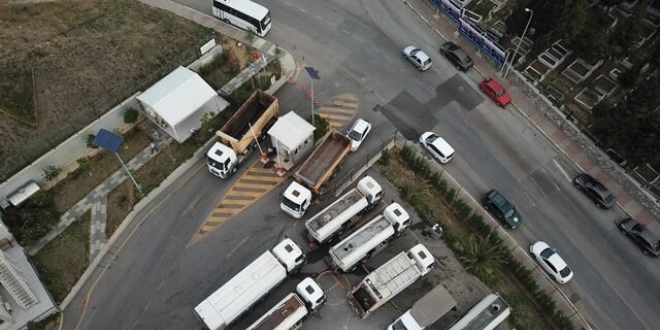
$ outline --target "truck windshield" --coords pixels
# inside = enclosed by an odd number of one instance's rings
[[[301,207],[302,206],[298,204],[285,197],[283,197],[283,199],[282,203],[286,206],[294,211],[299,211]]]
[[[402,320],[398,319],[393,325],[392,323],[392,329],[395,330],[407,330],[407,329],[403,323]]]
[[[224,163],[220,162],[217,161],[209,157],[207,157],[207,163],[208,165],[220,170],[224,171],[224,170],[228,169],[230,163],[230,159],[227,159]]]

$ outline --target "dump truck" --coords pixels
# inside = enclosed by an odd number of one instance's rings
[[[326,295],[317,282],[308,277],[297,285],[295,293],[291,293],[280,301],[260,318],[247,328],[247,330],[283,330],[298,329],[302,324],[303,320],[317,312],[327,299]]]
[[[371,176],[366,176],[359,181],[356,188],[352,189],[321,211],[305,222],[307,234],[307,238],[316,245],[320,245],[329,241],[345,230],[356,218],[367,213],[376,207],[380,202],[384,195],[382,188]],[[286,193],[284,198],[287,198]]]
[[[329,250],[330,260],[330,265],[333,270],[339,269],[344,272],[348,272],[352,271],[360,264],[370,259],[371,257],[384,248],[395,239],[405,232],[411,223],[410,216],[399,203],[394,203],[385,208],[382,214],[375,217]]]
[[[351,151],[351,139],[332,128],[325,136],[316,148],[294,174],[294,178],[300,183],[304,185],[315,194],[322,194],[324,186],[334,175],[347,154]]]
[[[396,320],[392,324],[388,326],[387,330],[423,330],[435,323],[448,312],[456,307],[457,303],[453,297],[444,286],[439,285],[415,302],[409,310]]]
[[[279,110],[278,99],[260,90],[256,90],[234,114],[221,129],[215,132],[219,141],[213,144],[207,154],[207,163],[209,171],[220,178],[226,179],[236,172],[238,168],[251,154],[257,147],[258,141],[262,141],[266,136],[268,130],[276,121]]]
[[[511,313],[511,309],[504,299],[500,297],[497,293],[491,293],[473,307],[463,316],[452,324],[447,330],[493,330],[507,318]]]
[[[298,271],[305,262],[305,256],[300,248],[293,240],[286,238],[271,250],[265,252],[226,283],[195,307],[196,314],[210,330],[222,330],[237,319],[267,294],[281,283],[290,275]]]
[[[366,318],[372,313],[423,276],[430,272],[434,264],[434,258],[425,246],[418,244],[406,252],[402,252],[369,274],[349,293],[348,298],[349,303],[362,319]]]

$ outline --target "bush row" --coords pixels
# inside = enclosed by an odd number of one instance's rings
[[[493,230],[489,227],[483,217],[475,212],[466,202],[458,197],[458,190],[450,188],[447,182],[441,178],[441,174],[433,170],[427,160],[416,153],[414,149],[408,146],[404,146],[400,153],[405,164],[417,174],[426,179],[431,186],[453,213],[462,220],[478,239],[487,240],[494,245],[496,251],[505,251],[505,258],[498,266],[507,265],[506,269],[501,269],[506,273],[512,273],[516,279],[522,284],[529,294],[543,310],[544,314],[560,329],[573,329],[570,319],[558,308],[554,299],[541,289],[532,275],[532,271],[515,259],[499,237],[492,235]],[[466,259],[461,257],[465,252],[462,246],[464,239],[448,228],[443,231],[443,238],[447,244],[460,259]],[[428,205],[421,205],[414,200],[407,200],[419,215],[422,220],[428,224],[437,223],[437,218],[433,216],[433,212]],[[483,272],[471,272],[485,282],[492,282],[492,278],[485,278]],[[516,317],[512,317],[509,321],[515,328],[523,328]]]

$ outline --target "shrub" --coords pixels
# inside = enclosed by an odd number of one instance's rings
[[[390,153],[389,149],[383,149],[381,153],[381,157],[378,162],[382,165],[388,165],[390,160]]]
[[[43,176],[46,181],[50,181],[56,178],[62,171],[62,166],[47,166],[47,167],[43,169]]]
[[[86,144],[88,148],[90,148],[94,149],[99,148],[93,142],[95,138],[95,135],[93,134],[88,134],[86,137]]]
[[[134,108],[128,108],[124,114],[124,122],[127,123],[134,123],[138,120],[139,114],[138,110]]]

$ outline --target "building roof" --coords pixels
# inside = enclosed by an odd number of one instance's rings
[[[268,134],[277,140],[281,144],[290,150],[294,149],[300,145],[316,128],[300,117],[293,110],[285,115],[280,117],[274,125],[269,129]]]
[[[217,97],[217,93],[196,73],[184,67],[179,67],[159,81],[137,97],[143,103],[153,108],[160,117],[172,127],[183,121],[211,99]]]

